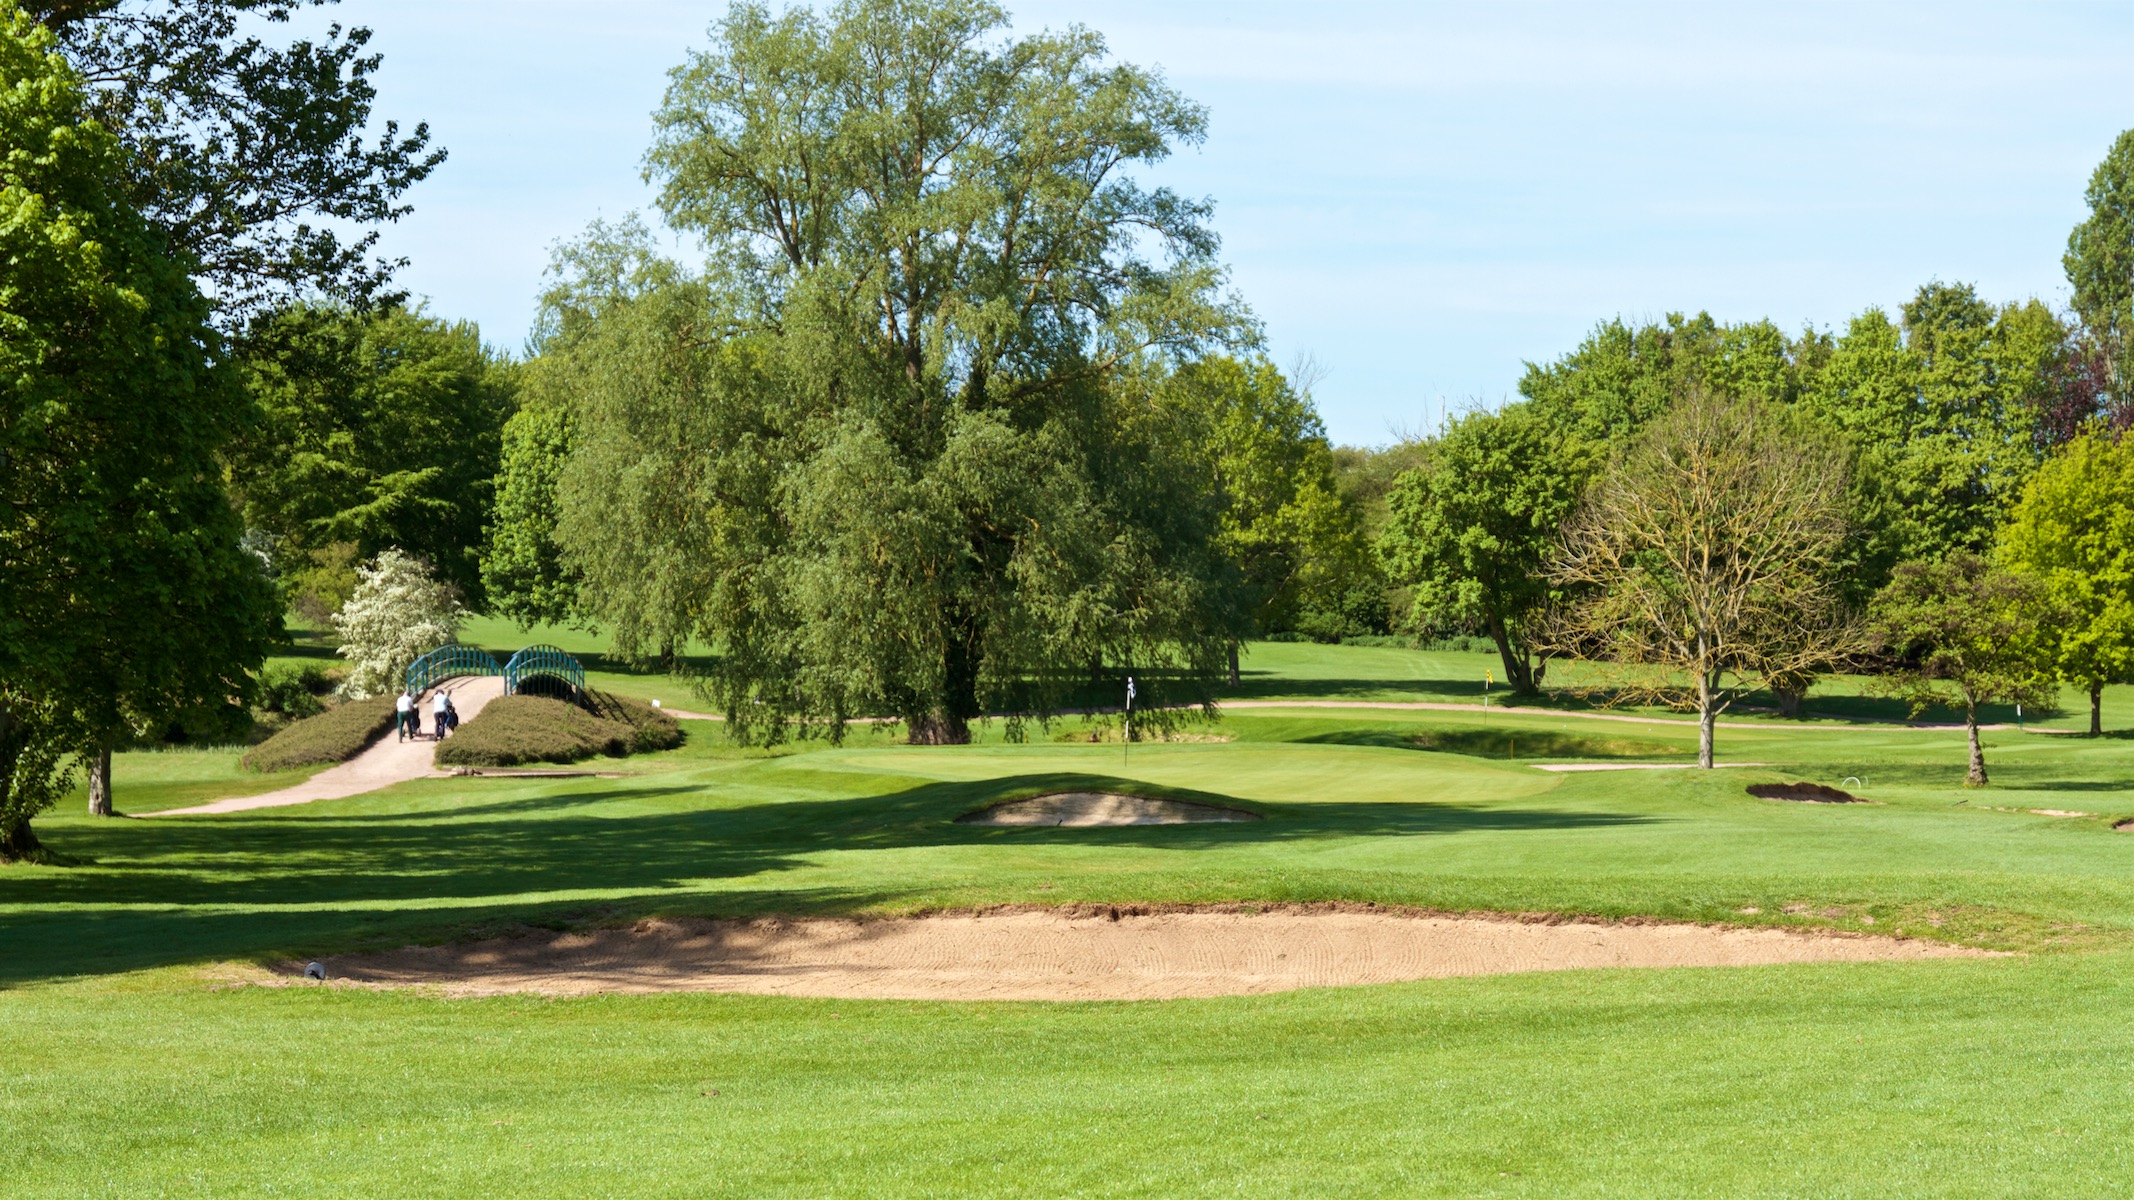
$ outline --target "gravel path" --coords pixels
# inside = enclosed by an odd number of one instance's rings
[[[412,779],[448,776],[434,767],[435,742],[426,738],[404,741],[389,732],[349,761],[323,771],[303,783],[273,792],[218,800],[207,804],[142,815],[155,817],[218,814],[302,804],[325,799],[337,799],[378,790]],[[463,723],[472,720],[490,700],[503,694],[503,678],[495,676],[454,678],[439,686],[451,694]],[[420,698],[426,729],[431,727],[430,707],[435,689]]]

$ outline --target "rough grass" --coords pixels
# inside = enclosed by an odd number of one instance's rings
[[[531,763],[570,763],[598,755],[618,756],[674,748],[682,738],[676,720],[640,701],[589,691],[583,706],[541,696],[521,695],[501,697],[488,703],[476,717],[457,730],[437,750],[435,761],[438,765],[503,767]]]
[[[253,771],[270,772],[347,761],[393,725],[396,698],[388,696],[359,701],[349,701],[316,716],[293,723],[244,755],[243,766]]]

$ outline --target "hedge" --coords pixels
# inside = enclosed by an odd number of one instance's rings
[[[474,718],[452,733],[436,751],[434,760],[439,766],[503,767],[535,762],[572,763],[599,754],[617,756],[671,748],[680,744],[682,733],[675,719],[639,701],[588,691],[582,705],[535,695],[504,696],[488,702]]]
[[[367,700],[346,702],[320,714],[294,722],[245,754],[242,765],[254,771],[271,772],[306,766],[344,762],[353,757],[394,725],[395,697],[388,696]]]

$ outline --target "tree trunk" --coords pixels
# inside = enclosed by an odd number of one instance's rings
[[[1499,653],[1504,672],[1505,681],[1516,694],[1532,695],[1536,690],[1533,672],[1522,654],[1515,654],[1505,626],[1501,619],[1493,615],[1489,619],[1489,631]]]
[[[659,653],[659,658],[661,669],[670,675],[674,673],[676,666],[676,653],[675,642],[672,636],[662,637]]]
[[[1228,648],[1228,687],[1235,690],[1241,686],[1240,656],[1240,648],[1238,642],[1232,641]]]
[[[971,741],[968,721],[947,710],[938,709],[910,721],[908,743],[914,745],[964,745]]]
[[[31,858],[42,848],[31,827],[31,815],[37,810],[18,808],[12,795],[11,781],[34,735],[28,723],[20,719],[5,704],[0,704],[0,863]]]
[[[934,707],[909,722],[909,743],[915,745],[962,745],[971,742],[969,722],[980,715],[976,694],[978,662],[974,649],[977,639],[975,632],[952,627],[944,651],[943,693]]]
[[[2101,691],[2103,686],[2101,681],[2092,681],[2089,688],[2090,702],[2090,725],[2089,736],[2094,738],[2102,736],[2101,715]]]
[[[1698,767],[1711,770],[1714,766],[1714,740],[1716,717],[1714,702],[1714,692],[1709,675],[1701,672],[1698,677],[1699,734]]]
[[[1965,699],[1966,719],[1969,749],[1969,764],[1965,786],[1980,787],[1988,785],[1988,777],[1980,741],[1975,702],[1967,695]]]
[[[114,815],[111,784],[112,745],[107,741],[100,745],[98,752],[91,764],[89,774],[88,808],[90,815],[106,817]]]
[[[27,818],[12,828],[0,832],[0,862],[29,859],[41,851],[41,844],[35,835]]]
[[[1773,687],[1772,691],[1780,714],[1784,718],[1797,720],[1802,718],[1805,689]]]

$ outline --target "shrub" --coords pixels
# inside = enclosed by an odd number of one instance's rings
[[[331,690],[332,684],[323,668],[313,662],[297,665],[272,665],[261,671],[259,677],[259,707],[261,711],[300,719],[316,716],[325,710],[319,697]]]
[[[339,650],[350,666],[346,692],[356,699],[399,693],[406,668],[421,655],[453,641],[465,613],[451,584],[437,581],[426,563],[390,548],[357,570],[359,581],[353,595],[332,620],[342,644]]]
[[[279,771],[303,766],[343,762],[357,754],[380,735],[393,727],[395,712],[394,697],[382,697],[377,699],[347,702],[290,725],[247,753],[242,761],[247,768],[258,771]]]
[[[582,704],[524,694],[494,699],[438,748],[434,761],[441,766],[509,766],[532,762],[571,763],[599,754],[615,756],[672,748],[681,742],[681,731],[674,719],[642,702],[588,691]]]

